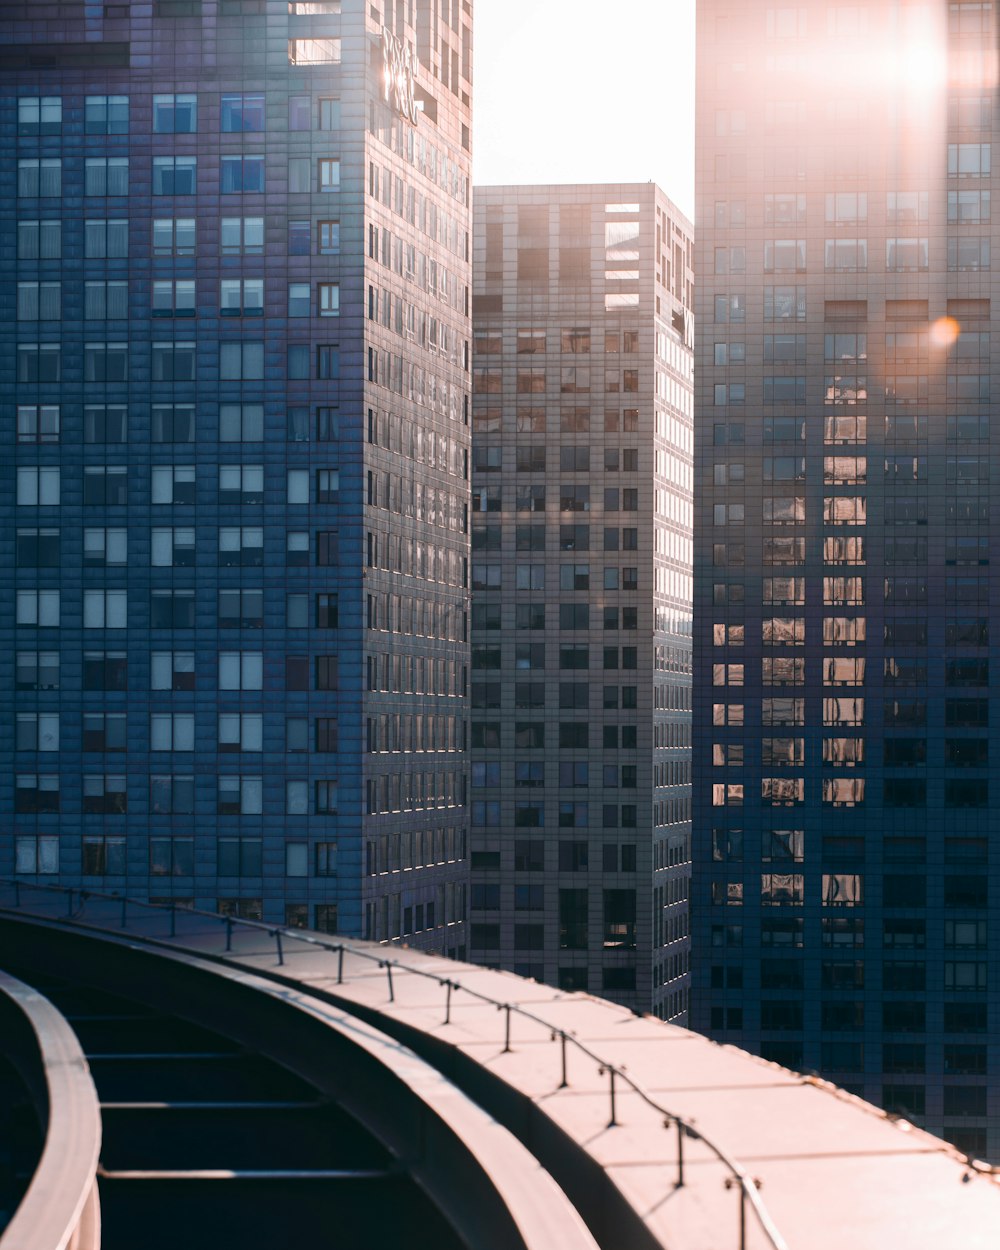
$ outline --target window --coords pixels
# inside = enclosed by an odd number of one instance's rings
[[[151,690],[195,690],[195,661],[193,652],[181,651],[168,651],[164,652],[154,651],[151,655]]]
[[[15,840],[15,873],[19,875],[47,875],[59,873],[59,839],[57,835],[16,835]]]
[[[150,837],[150,876],[194,876],[194,840],[188,837]],[[168,776],[151,778],[150,810],[156,814],[193,812],[193,778],[173,778]],[[191,806],[171,806],[172,781],[178,784],[174,788],[180,790],[185,783],[191,783]],[[159,804],[165,799],[168,805],[164,807]],[[183,805],[183,798],[178,799]]]
[[[195,251],[196,233],[195,218],[161,218],[153,220],[152,229],[152,245],[154,255],[193,255]]]
[[[17,255],[19,259],[57,259],[61,257],[61,222],[57,220],[30,220],[20,219],[17,223]]]
[[[167,280],[157,280],[152,283],[152,311],[154,316],[171,316],[178,317],[195,315],[195,281],[191,279],[171,279]],[[88,288],[93,284],[87,283]]]
[[[127,689],[127,658],[125,652],[85,651],[83,655],[83,689],[101,691],[121,691]]]
[[[59,441],[60,421],[60,405],[17,405],[17,442],[22,443],[54,443]]]
[[[112,752],[125,751],[128,745],[126,716],[121,714],[85,713],[83,717],[82,751],[103,752]]]
[[[197,133],[197,96],[193,94],[159,94],[153,96],[152,119],[154,133]]]
[[[218,743],[220,752],[251,751],[260,751],[262,747],[263,717],[261,713],[220,713],[218,721]]]
[[[255,402],[245,404],[221,404],[219,410],[219,442],[260,442],[263,438],[263,405]]]
[[[219,377],[224,380],[258,380],[264,377],[264,352],[263,343],[259,341],[238,341],[219,344]]]
[[[41,506],[58,505],[60,501],[60,471],[58,466],[18,466],[17,471],[16,501],[18,505],[31,506]]]
[[[262,93],[241,95],[233,94],[223,94],[220,103],[220,129],[223,133],[244,132],[262,132],[265,128],[265,98]]]
[[[96,95],[85,97],[85,134],[118,135],[127,134],[129,127],[129,101],[126,95]]]
[[[264,473],[262,465],[237,464],[219,466],[219,504],[251,504],[263,502]]]
[[[311,101],[310,96],[290,96],[288,100],[288,131],[308,131],[312,128]]]
[[[288,60],[291,65],[329,64],[339,64],[341,60],[341,38],[328,38],[318,39],[303,38],[288,40]]]
[[[100,835],[85,835],[82,840],[82,874],[92,876],[124,876],[126,869],[125,838]],[[120,782],[125,779],[115,779]]]
[[[260,628],[263,624],[263,589],[234,589],[219,591],[219,626],[225,628]]]
[[[318,285],[318,309],[319,315],[324,317],[339,316],[340,310],[340,288],[339,283],[333,283],[323,282]]]
[[[264,250],[264,217],[223,217],[220,223],[220,246],[223,255],[254,254],[262,254]]]
[[[263,314],[264,286],[262,278],[241,278],[239,279],[222,279],[220,283],[220,311],[222,316],[259,316]]]
[[[197,189],[197,158],[193,156],[165,156],[153,158],[152,169],[152,195],[194,195]]]
[[[151,470],[151,501],[155,504],[187,504],[196,502],[196,471],[194,465],[154,465]]]
[[[84,348],[84,381],[89,382],[125,382],[128,376],[128,344],[123,342],[117,343],[103,342],[105,343],[85,343]]]
[[[60,661],[58,652],[17,651],[16,656],[15,679],[15,689],[35,691],[40,690],[54,690],[59,688],[59,675]]]
[[[340,253],[340,221],[322,220],[317,222],[317,253],[325,255],[335,255]]]
[[[340,190],[340,158],[320,158],[317,163],[318,177],[318,191],[323,192],[334,192]]]
[[[129,809],[124,776],[99,774],[84,774],[83,785],[84,813],[124,816]]]
[[[311,316],[311,290],[309,282],[295,282],[288,285],[288,317],[293,318],[302,318]]]
[[[61,282],[17,282],[17,293],[16,314],[18,320],[61,320]]]
[[[223,194],[236,193],[256,193],[263,192],[265,183],[265,171],[263,155],[243,156],[223,156],[221,158],[220,171],[220,189]]]
[[[178,527],[154,527],[151,531],[151,555],[150,562],[152,567],[193,567],[195,563],[195,532],[194,528]]]
[[[219,532],[219,550],[218,561],[220,567],[259,567],[263,565],[264,540],[262,527],[243,527],[220,527]]]
[[[15,597],[15,625],[33,625],[43,629],[48,629],[59,625],[59,590],[18,590]]]
[[[15,725],[15,749],[21,751],[50,752],[59,752],[59,715],[55,713],[17,713]]]
[[[39,197],[61,197],[61,158],[29,158],[18,160],[17,193],[18,197],[34,198]]]
[[[151,439],[153,443],[190,443],[194,441],[194,404],[153,404],[151,408]]]
[[[15,776],[15,812],[19,814],[57,814],[60,809],[59,777],[54,775],[50,776],[27,774],[20,774]]]
[[[83,628],[95,628],[110,629],[127,628],[127,592],[123,590],[109,590],[93,589],[83,591]]]
[[[123,528],[98,527],[84,529],[83,536],[84,567],[101,567],[124,566],[127,562],[127,530]]]
[[[118,219],[96,219],[86,220],[84,224],[84,254],[87,259],[110,259],[128,257],[128,218]]]
[[[18,99],[18,133],[23,136],[52,135],[61,133],[62,103],[61,97],[50,96],[48,97],[22,97]]]
[[[262,813],[263,799],[263,781],[260,776],[222,776],[218,778],[217,812],[224,815],[249,815]],[[220,839],[219,844],[219,875],[260,875],[260,839]],[[242,845],[243,852],[242,863],[235,863],[236,849]]]
[[[316,377],[321,380],[338,380],[340,375],[340,364],[339,347],[332,345],[321,345],[316,347]]]

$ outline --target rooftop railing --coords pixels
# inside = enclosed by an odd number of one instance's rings
[[[559,1046],[559,1089],[569,1088],[568,1051],[576,1051],[596,1065],[599,1075],[608,1079],[608,1128],[620,1126],[619,1095],[626,1088],[662,1119],[664,1129],[675,1131],[675,1189],[685,1186],[685,1140],[700,1142],[726,1170],[725,1186],[738,1192],[738,1248],[748,1250],[748,1218],[751,1214],[771,1250],[789,1250],[759,1194],[759,1183],[743,1166],[690,1121],[658,1102],[631,1077],[624,1067],[598,1055],[571,1032],[557,1026],[519,1004],[503,1001],[463,985],[460,981],[353,945],[346,941],[308,931],[174,904],[132,899],[120,894],[0,877],[0,885],[12,892],[14,908],[27,912],[26,896],[37,895],[59,900],[63,905],[49,911],[31,909],[31,914],[84,924],[84,910],[89,900],[99,900],[110,905],[119,929],[128,931],[130,911],[164,916],[164,933],[142,935],[181,943],[181,926],[195,918],[212,928],[218,926],[222,954],[232,954],[234,934],[241,930],[254,931],[272,941],[276,965],[284,967],[295,943],[336,955],[336,984],[348,982],[352,970],[347,960],[355,960],[384,972],[388,1002],[395,1002],[395,975],[418,977],[436,983],[442,990],[443,1025],[450,1024],[453,997],[460,993],[495,1008],[503,1017],[503,1054],[512,1052],[512,1019],[523,1019],[544,1030]],[[204,938],[204,926],[198,932]],[[0,1250],[9,1250],[5,1242]]]

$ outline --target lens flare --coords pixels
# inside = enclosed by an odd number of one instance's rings
[[[942,348],[949,348],[956,342],[960,333],[960,325],[954,318],[946,316],[935,321],[932,325],[930,331],[931,342],[934,346]]]

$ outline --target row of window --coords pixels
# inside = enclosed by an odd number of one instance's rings
[[[126,751],[136,740],[127,738],[127,715],[88,713],[83,716],[81,750],[103,752]],[[18,713],[15,717],[15,749],[44,753],[60,751],[60,713]],[[263,713],[220,713],[218,719],[218,742],[220,751],[260,751],[263,739]],[[153,713],[150,717],[150,750],[193,750],[195,718],[193,713]],[[243,690],[261,690],[262,684],[232,684],[254,679],[252,657],[236,654],[220,658],[220,689]],[[335,753],[337,745],[337,719],[324,718],[316,721],[316,749]],[[315,657],[316,689],[336,689],[336,657]],[[308,657],[288,657],[286,669],[294,679],[302,676],[301,670],[305,669],[308,687]],[[291,688],[304,688],[301,681]]]
[[[318,255],[335,255],[340,253],[340,222],[332,219],[312,220],[292,219],[287,222],[286,252],[289,256],[309,255],[314,247]],[[20,219],[17,224],[17,256],[25,260],[62,258],[62,221],[58,219]],[[217,240],[222,255],[262,255],[265,250],[264,216],[244,216],[219,218]],[[197,219],[193,217],[157,218],[151,221],[151,247],[153,256],[194,256],[197,242]],[[127,256],[129,218],[114,218],[109,221],[87,220],[84,231],[85,256],[92,259]],[[123,170],[127,173],[127,165],[114,166],[104,159],[87,163],[88,194],[124,194]]]
[[[288,815],[337,815],[337,784],[335,780],[309,781],[302,778],[284,782],[284,812]],[[61,776],[56,774],[19,774],[15,776],[15,812],[21,814],[51,815],[61,812]],[[189,815],[195,812],[195,777],[171,774],[150,777],[148,815]],[[83,813],[128,815],[126,778],[122,776],[98,774],[83,776],[81,793]],[[219,779],[216,809],[219,814],[263,814],[263,778],[234,776]]]
[[[154,404],[150,408],[148,440],[155,444],[206,442],[204,405],[197,424],[195,404]],[[219,405],[217,427],[213,421],[212,433],[220,443],[264,442],[264,405],[260,403],[225,403]],[[309,441],[334,442],[339,439],[339,410],[330,406],[318,406],[311,421],[309,407],[297,405],[285,410],[286,440],[293,442]],[[126,405],[104,405],[84,404],[83,409],[82,434],[84,444],[125,444],[128,440],[129,410]],[[59,404],[18,404],[16,411],[18,443],[55,443],[60,441],[62,430],[62,410]],[[421,436],[419,454],[424,455],[424,440]]]
[[[590,327],[585,326],[546,332],[545,328],[516,328],[514,342],[516,355],[534,355],[547,353],[548,334],[558,335],[559,351],[563,354],[590,354],[593,336]],[[603,355],[634,354],[640,350],[639,330],[615,329],[603,332]],[[481,357],[503,355],[503,330],[476,329],[474,333],[475,353]]]
[[[266,129],[266,98],[263,92],[223,93],[219,96],[218,127],[221,133],[259,133]],[[151,131],[155,134],[193,134],[198,132],[198,95],[194,93],[153,94],[151,110]],[[130,100],[128,95],[87,95],[83,102],[83,133],[90,135],[127,135],[130,128]],[[338,130],[340,126],[340,100],[335,97],[322,97],[315,101],[309,96],[287,96],[287,117],[281,117],[281,130]],[[23,97],[18,98],[18,132],[22,137],[61,134],[63,126],[63,102],[61,96]],[[340,39],[290,40],[289,55],[293,56],[291,44],[296,44],[294,64],[340,62]]]
[[[288,504],[335,503],[339,496],[339,469],[286,469],[285,480],[285,499]],[[197,502],[196,465],[153,465],[150,470],[150,502],[154,504],[193,504]],[[264,496],[264,465],[235,464],[218,466],[218,502],[226,504],[263,504]],[[82,503],[101,506],[125,506],[128,502],[128,466],[83,466]],[[61,503],[62,473],[60,466],[22,466],[17,467],[16,504],[26,506],[57,506]],[[310,486],[314,478],[315,490]]]
[[[575,563],[559,565],[559,590],[564,591],[591,591],[591,565]],[[604,590],[636,591],[639,587],[638,567],[603,567],[601,583]],[[514,590],[545,590],[546,570],[545,564],[517,564],[514,569]],[[502,589],[502,565],[474,563],[472,570],[472,590],[491,591]],[[545,628],[543,625],[525,626],[525,628]],[[598,589],[596,571],[593,589]]]
[[[33,321],[63,321],[62,281],[18,281],[17,286],[17,319]],[[314,285],[307,281],[287,284],[287,317],[338,316],[340,311],[340,285],[336,282],[319,282]],[[83,284],[83,319],[127,319],[130,314],[128,281],[88,281]],[[264,278],[259,278],[220,279],[218,303],[210,309],[224,316],[261,316],[264,312]],[[196,283],[194,279],[153,280],[150,286],[152,315],[157,316],[196,316]]]
[[[291,877],[333,877],[337,875],[337,842],[286,842],[284,875]],[[19,875],[54,875],[60,872],[60,839],[55,835],[16,835],[14,843],[14,871]],[[170,876],[193,877],[195,873],[194,839],[182,837],[152,837],[149,841],[149,875],[155,877]],[[223,838],[216,840],[216,875],[221,877],[262,876],[262,840],[253,838]],[[80,843],[83,875],[126,875],[125,839],[99,835],[84,835]],[[223,811],[223,782],[260,782],[259,778],[220,778],[219,811]]]
[[[150,593],[148,622],[152,629],[194,629],[196,622],[196,595],[194,590],[163,590]],[[219,590],[217,624],[219,628],[259,629],[264,627],[264,593],[262,589]],[[83,623],[86,628],[124,629],[128,627],[128,592],[124,590],[83,590]],[[59,589],[16,590],[15,599],[15,624],[39,628],[59,628],[61,624],[61,593]],[[284,620],[287,628],[304,629],[310,627],[310,595],[294,592],[286,595]],[[315,596],[314,615],[315,627],[323,629],[336,628],[338,624],[338,597],[334,592]]]
[[[549,745],[564,749],[591,749],[590,725],[584,721],[559,722],[557,734],[549,734]],[[514,723],[512,743],[515,748],[530,750],[545,748],[547,727],[544,721],[519,721]],[[601,750],[617,750],[620,746],[624,749],[635,749],[637,745],[637,726],[630,724],[602,724]],[[474,720],[471,725],[471,749],[476,750],[500,750],[502,735],[501,722]],[[551,742],[553,735],[558,741]]]
[[[945,726],[953,728],[987,728],[989,724],[989,700],[985,698],[945,698]],[[886,728],[914,728],[927,726],[927,697],[888,699],[883,706],[883,722]],[[759,723],[766,725],[805,725],[805,699],[797,696],[762,698]],[[822,705],[822,725],[863,726],[866,722],[866,702],[864,697],[823,698]],[[712,708],[712,724],[718,726],[743,726],[746,722],[746,703],[713,703]]]
[[[151,342],[149,364],[143,368],[143,379],[164,382],[193,382],[197,381],[197,343],[192,341]],[[314,376],[317,380],[336,381],[340,376],[340,350],[336,344],[287,344],[284,376],[291,380],[306,380]],[[83,344],[82,357],[83,380],[88,382],[123,383],[130,380],[129,342],[90,342]],[[217,375],[219,380],[242,381],[264,380],[265,376],[265,345],[263,341],[243,340],[218,344]],[[22,343],[17,345],[17,381],[25,385],[63,382],[63,352],[61,343]]]

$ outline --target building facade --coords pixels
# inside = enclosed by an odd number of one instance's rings
[[[997,736],[997,435],[992,426],[1000,385],[992,363],[992,140],[996,123],[996,16],[993,3],[770,4],[701,0],[698,7],[698,361],[696,393],[694,942],[693,1025],[792,1067],[813,1069],[981,1155],[1000,1153],[1000,1085],[991,1038],[1000,1027],[996,980],[1000,963]]]
[[[657,188],[647,185],[482,187],[475,192],[471,730],[472,812],[471,957],[568,989],[587,989],[665,1018],[685,1020],[687,1011],[690,758],[690,574],[692,319],[692,228]]]
[[[156,0],[152,3],[6,5],[0,19],[0,119],[7,155],[0,170],[4,467],[0,681],[0,872],[195,904],[270,920],[457,951],[464,946],[466,846],[464,739],[469,402],[471,3],[425,1]]]

